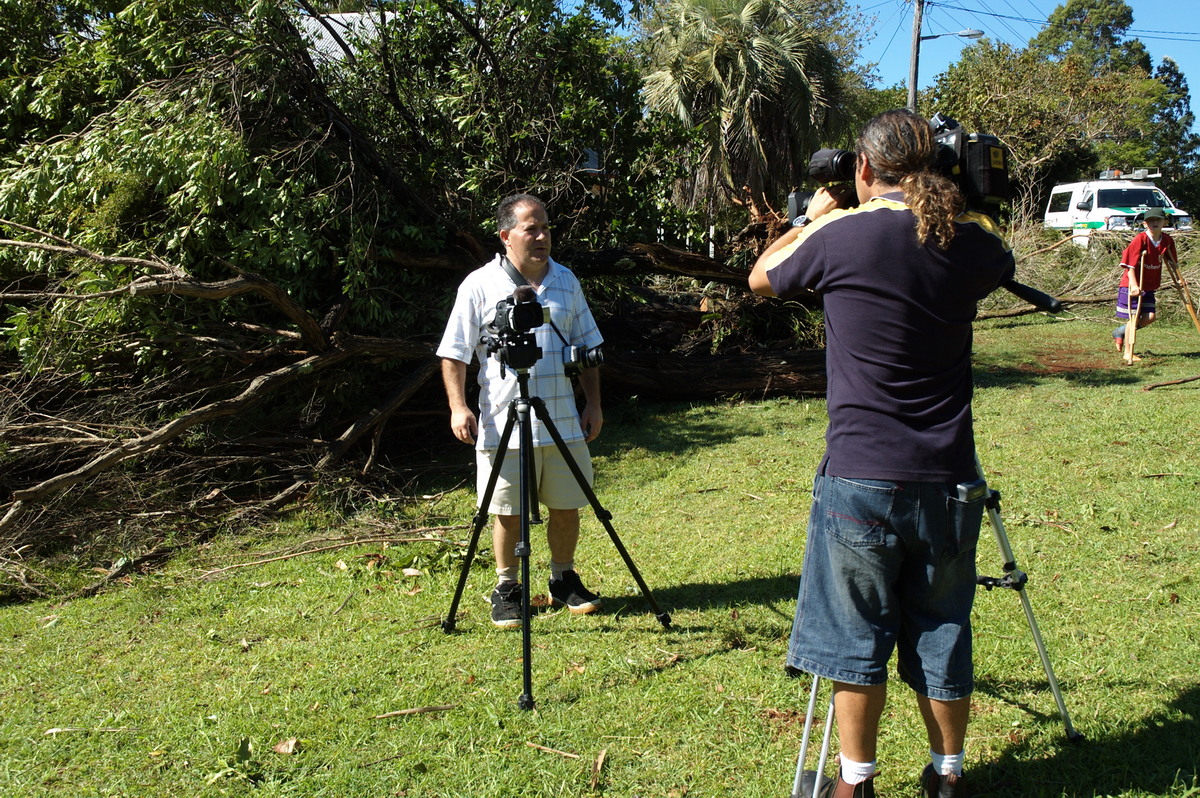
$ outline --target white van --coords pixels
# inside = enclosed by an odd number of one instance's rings
[[[1133,233],[1141,229],[1136,217],[1150,208],[1161,208],[1168,216],[1168,226],[1181,230],[1191,229],[1191,218],[1186,212],[1176,207],[1163,191],[1155,186],[1151,179],[1162,175],[1147,169],[1139,169],[1127,176],[1118,170],[1105,171],[1095,180],[1056,185],[1049,198],[1044,218],[1046,228],[1073,232],[1073,239],[1076,244],[1087,247],[1092,231],[1105,230]]]

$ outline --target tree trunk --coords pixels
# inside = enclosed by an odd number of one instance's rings
[[[708,399],[741,394],[757,398],[783,394],[821,397],[826,389],[825,356],[824,350],[790,350],[765,354],[696,354],[682,356],[677,353],[637,352],[617,352],[607,355],[601,372],[606,394],[634,395],[667,399]]]

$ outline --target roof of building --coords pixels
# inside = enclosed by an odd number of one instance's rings
[[[328,61],[343,61],[346,57],[345,51],[334,36],[329,33],[331,28],[352,52],[358,41],[367,38],[374,38],[378,29],[378,19],[366,13],[356,12],[321,14],[320,19],[306,14],[298,17],[298,25],[302,33],[310,42],[310,48],[314,59]]]

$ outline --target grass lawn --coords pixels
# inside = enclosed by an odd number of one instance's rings
[[[812,475],[823,449],[823,401],[745,397],[717,404],[669,405],[630,400],[608,408],[604,433],[594,446],[598,495],[656,599],[674,620],[667,630],[657,622],[600,523],[586,511],[578,565],[586,584],[606,596],[606,613],[583,618],[543,609],[532,622],[533,711],[521,711],[521,635],[492,628],[484,600],[493,580],[489,552],[475,559],[453,635],[438,626],[453,596],[473,508],[467,447],[446,451],[461,466],[405,487],[414,500],[380,500],[375,511],[335,521],[312,515],[221,540],[88,599],[0,606],[0,796],[641,796],[788,796],[809,682],[785,677],[782,664],[794,606]],[[1073,722],[1087,741],[1069,744],[1016,594],[981,590],[976,605],[977,690],[967,751],[969,776],[978,796],[1200,796],[1200,543],[1199,380],[1145,391],[1145,385],[1200,375],[1200,336],[1186,319],[1161,322],[1138,335],[1143,362],[1125,367],[1110,343],[1108,308],[982,323],[977,326],[977,444],[990,483],[1003,494],[1003,518]],[[914,797],[926,749],[914,703],[897,682],[883,723],[880,795]],[[986,527],[979,558],[981,572],[999,575],[1001,559]],[[545,546],[535,527],[534,589],[545,593]],[[441,540],[402,543],[412,529]],[[354,535],[374,541],[334,548]]]

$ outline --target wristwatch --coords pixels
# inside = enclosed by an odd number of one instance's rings
[[[802,227],[808,224],[812,220],[806,215],[802,214],[793,219],[792,224],[793,227]]]

